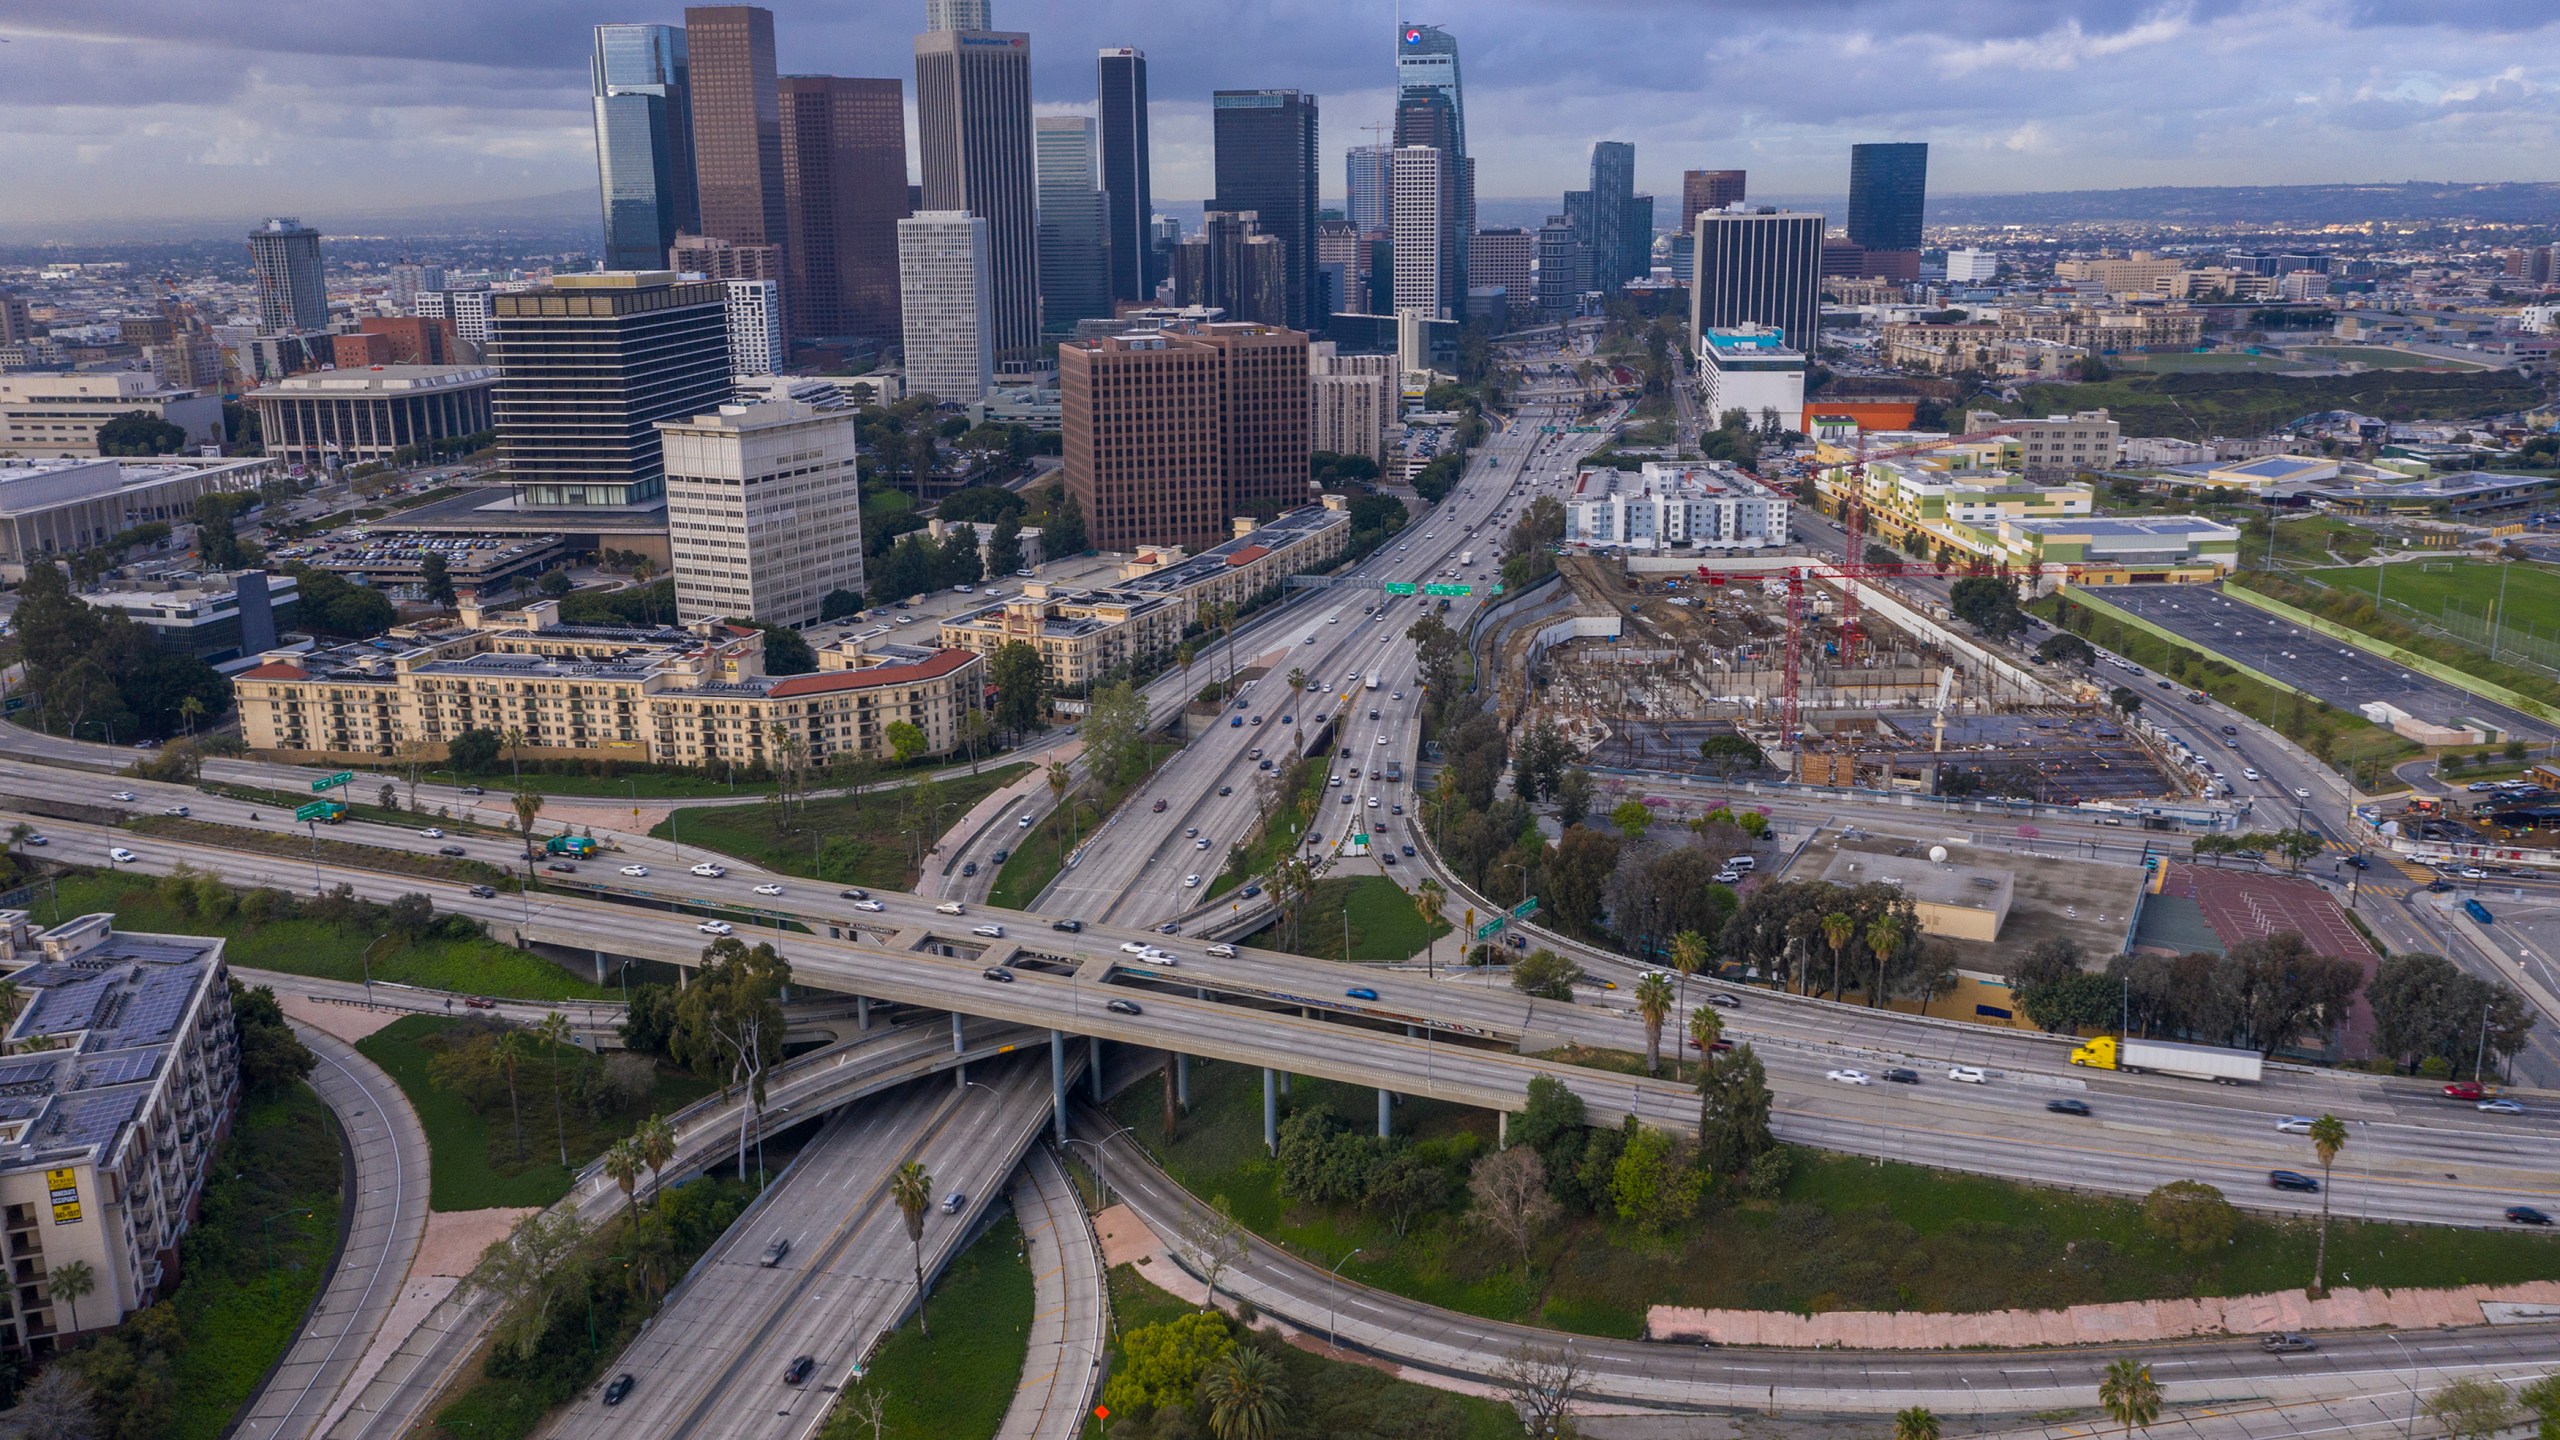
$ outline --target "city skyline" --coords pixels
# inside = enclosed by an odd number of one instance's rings
[[[1990,4],[1967,8],[1968,34],[1945,34],[1938,11],[1893,0],[1843,0],[1814,8],[1751,4],[1736,19],[1626,7],[1617,26],[1594,26],[1549,4],[1499,3],[1437,16],[1466,46],[1470,151],[1486,197],[1539,195],[1578,185],[1594,138],[1635,143],[1637,191],[1676,195],[1684,168],[1746,168],[1761,195],[1840,194],[1853,142],[1929,142],[1935,195],[2183,184],[2560,179],[2541,141],[2560,107],[2560,75],[2516,57],[2548,54],[2560,20],[2548,7],[2486,3],[2449,17],[2408,2]],[[17,219],[31,222],[453,205],[546,196],[595,184],[589,59],[597,23],[681,23],[681,6],[648,12],[542,5],[408,14],[401,5],[332,16],[239,6],[215,12],[147,3],[75,19],[19,14],[0,21],[0,78],[15,98]],[[1094,113],[1093,56],[1101,46],[1134,45],[1150,54],[1154,191],[1172,204],[1212,194],[1211,91],[1295,87],[1320,97],[1325,204],[1340,203],[1341,155],[1393,109],[1392,19],[1346,3],[1208,15],[1161,3],[1075,7],[1018,0],[997,5],[996,25],[1033,33],[1032,105],[1039,114]],[[904,0],[851,15],[808,3],[773,6],[781,73],[899,76],[924,6]],[[2280,43],[2287,67],[2272,76],[2250,58]],[[101,165],[127,182],[101,189]]]

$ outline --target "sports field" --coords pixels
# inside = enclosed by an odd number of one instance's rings
[[[2113,369],[2162,373],[2251,372],[2282,373],[2308,368],[2283,357],[2235,352],[2171,352],[2131,353],[2106,357],[2106,363]]]
[[[2296,347],[2288,352],[2294,357],[2326,363],[2360,365],[2369,369],[2416,369],[2477,370],[2491,367],[2474,363],[2382,347],[2352,346]]]
[[[2381,598],[2386,610],[2403,606],[2428,619],[2449,613],[2484,620],[2499,598],[2504,569],[2504,622],[2511,627],[2531,627],[2545,635],[2560,634],[2560,568],[2525,561],[2508,564],[2448,559],[2398,562],[2385,567],[2380,579]],[[2317,569],[2311,574],[2334,588],[2370,597],[2376,590],[2375,566]]]

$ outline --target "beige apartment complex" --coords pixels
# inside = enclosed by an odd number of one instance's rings
[[[1362,456],[1383,464],[1387,457],[1389,431],[1395,423],[1398,380],[1397,357],[1389,355],[1338,355],[1333,341],[1311,343],[1309,354],[1310,451]]]
[[[2180,273],[2185,267],[2181,259],[2137,251],[2124,258],[2077,259],[2060,261],[2055,266],[2055,275],[2059,280],[2097,284],[2108,295],[2153,293],[2166,278]]]
[[[2003,313],[1998,319],[1951,324],[1899,323],[1881,326],[1880,347],[1885,362],[1906,369],[1949,371],[1972,367],[1979,354],[2005,345],[2056,346],[2086,351],[2149,348],[2190,348],[2201,342],[2203,320],[2199,312],[2181,308],[2145,308],[2122,311],[2078,309],[2063,311],[2027,310]]]
[[[2120,427],[2102,408],[2040,418],[2014,419],[1983,411],[1967,412],[1966,430],[1973,433],[1996,425],[2016,435],[2020,468],[2028,481],[2066,480],[2084,471],[2112,468],[2118,459]]]
[[[459,620],[394,629],[388,652],[368,643],[305,654],[278,652],[234,679],[244,738],[251,751],[296,757],[359,760],[416,754],[439,758],[456,735],[475,729],[518,736],[525,757],[603,759],[679,767],[772,764],[790,747],[811,764],[842,754],[888,757],[887,727],[902,720],[923,730],[927,753],[945,753],[961,745],[967,713],[984,705],[984,665],[975,653],[892,644],[823,652],[818,673],[776,678],[764,673],[762,632],[713,622],[675,629],[562,625],[556,603],[545,600],[514,614],[489,616],[467,601]]]

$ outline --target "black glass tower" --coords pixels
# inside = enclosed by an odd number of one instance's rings
[[[1924,142],[1862,144],[1853,146],[1847,228],[1849,240],[1869,251],[1919,251],[1922,247],[1928,147]]]
[[[1147,64],[1143,51],[1126,47],[1101,50],[1098,59],[1101,181],[1107,208],[1111,299],[1150,303],[1159,277],[1149,228],[1152,215],[1148,130]]]
[[[1316,97],[1297,90],[1216,91],[1212,100],[1216,199],[1210,208],[1228,213],[1253,212],[1263,233],[1280,241],[1286,274],[1286,324],[1301,331],[1311,328],[1310,303],[1315,294],[1315,230],[1318,205],[1318,107]]]

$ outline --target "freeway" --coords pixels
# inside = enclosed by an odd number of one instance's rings
[[[548,1433],[563,1440],[587,1436],[805,1440],[823,1423],[834,1394],[914,1301],[913,1260],[902,1214],[888,1195],[892,1173],[911,1159],[932,1175],[938,1203],[926,1219],[923,1262],[927,1275],[937,1273],[974,1230],[1049,1114],[1048,1075],[1026,1058],[981,1068],[990,1081],[954,1088],[919,1083],[837,1116],[769,1191],[699,1261],[645,1330],[604,1373],[633,1375],[635,1386],[618,1407],[606,1407],[592,1391],[562,1414]],[[787,1383],[785,1369],[804,1355],[814,1366],[798,1385]],[[789,1243],[777,1264],[764,1261],[775,1240]]]
[[[1172,968],[1119,952],[1108,932],[971,935],[958,926],[871,921],[871,941],[779,930],[769,932],[803,985],[1157,1049],[1171,1049],[1503,1111],[1520,1108],[1527,1081],[1542,1074],[1574,1090],[1602,1123],[1631,1112],[1660,1127],[1693,1125],[1696,1102],[1687,1087],[1485,1049],[1508,1035],[1554,1035],[1629,1048],[1630,1017],[1597,1007],[1545,1003],[1412,975],[1255,952],[1227,963],[1201,953]],[[2268,1189],[2266,1170],[2306,1164],[2303,1148],[2272,1123],[2304,1100],[2358,1124],[2336,1199],[2345,1214],[2494,1226],[2506,1204],[2550,1202],[2560,1191],[2560,1137],[2542,1115],[2488,1118],[2426,1100],[2416,1087],[2323,1072],[2233,1091],[2155,1078],[1993,1066],[1990,1085],[1846,1086],[1822,1078],[1830,1067],[1876,1067],[1909,1050],[1866,1051],[1844,1042],[1844,1009],[1799,1010],[1818,1039],[1767,1042],[1778,1133],[1786,1140],[1994,1175],[2138,1195],[2169,1178],[2207,1179],[2243,1205],[2298,1214],[2316,1208],[2316,1199]],[[702,939],[683,918],[603,901],[546,896],[520,920],[512,897],[458,900],[449,908],[520,928],[529,938],[684,964],[696,961]],[[240,883],[270,883],[267,857],[157,846],[146,863],[194,862]],[[2090,1096],[2093,1117],[2056,1116],[2043,1105],[2066,1094]],[[1378,999],[1350,996],[1320,982],[1349,974],[1369,981]],[[1750,998],[1736,1020],[1791,1008]],[[384,877],[347,870],[349,884],[382,886]],[[984,978],[988,967],[1007,967],[1010,984]],[[1135,1014],[1106,1010],[1113,999],[1134,1002]]]

